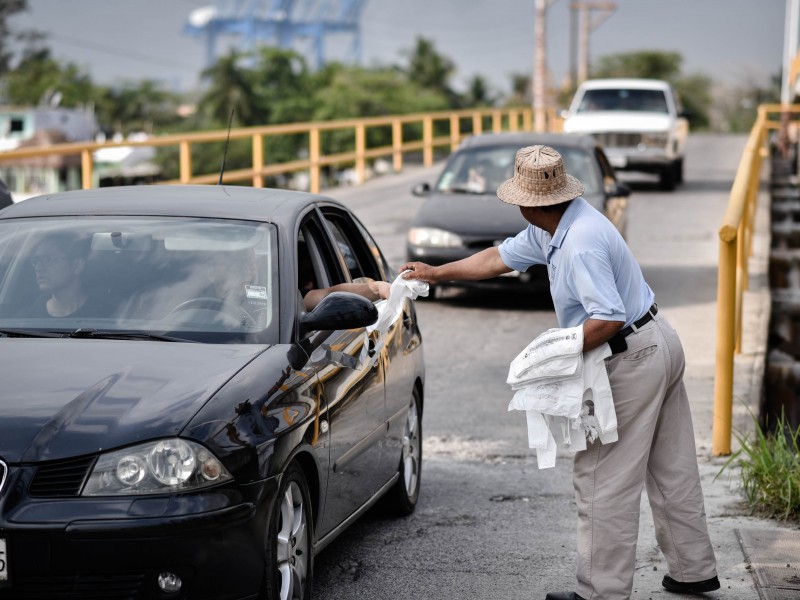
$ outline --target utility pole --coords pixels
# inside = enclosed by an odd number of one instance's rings
[[[546,95],[547,73],[546,46],[546,11],[555,0],[535,0],[535,45],[534,70],[532,82],[533,86],[533,97],[534,131],[541,132],[546,131],[546,114],[547,102]]]
[[[573,14],[577,14],[578,25],[577,54],[578,59],[577,78],[571,82],[577,86],[589,77],[589,34],[596,29],[612,15],[617,6],[615,2],[603,2],[573,1],[570,6]],[[592,11],[600,12],[593,20]],[[571,41],[574,49],[576,41],[573,37]],[[571,35],[574,35],[574,27]]]

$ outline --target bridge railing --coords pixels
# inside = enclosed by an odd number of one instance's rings
[[[404,115],[241,128],[230,130],[230,140],[251,140],[252,165],[248,168],[226,171],[223,176],[224,183],[249,182],[255,187],[264,187],[265,177],[307,171],[309,179],[308,189],[313,193],[320,192],[322,169],[327,166],[353,166],[358,183],[365,180],[368,160],[390,156],[394,172],[402,169],[405,155],[411,152],[421,152],[425,166],[433,165],[435,150],[443,147],[454,150],[465,136],[490,131],[527,131],[532,129],[532,108],[485,108]],[[59,155],[81,155],[81,184],[84,190],[95,186],[95,169],[94,152],[101,149],[119,147],[171,147],[179,149],[179,178],[161,183],[205,184],[218,183],[219,173],[195,173],[192,161],[193,149],[202,144],[224,142],[228,136],[227,129],[203,132],[158,136],[139,141],[69,143],[19,149],[0,153],[0,161]],[[307,139],[307,156],[291,161],[273,162],[265,152],[265,139],[300,135]],[[321,135],[334,131],[350,131],[354,141],[352,151],[325,155],[322,150]],[[391,145],[370,148],[367,143],[369,130],[374,128],[391,129]],[[554,110],[548,116],[548,129],[557,130],[560,124]],[[409,129],[421,130],[421,135],[413,138],[407,133]]]
[[[768,155],[767,143],[770,131],[779,129],[781,115],[788,113],[800,113],[800,105],[761,105],[737,170],[726,211],[719,230],[719,253],[717,307],[717,339],[712,453],[717,456],[730,454],[731,450],[734,355],[741,352],[743,294],[749,287],[748,261],[751,255],[755,213],[760,185],[763,158]]]

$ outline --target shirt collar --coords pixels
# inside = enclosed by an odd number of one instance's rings
[[[579,212],[585,203],[585,200],[581,197],[577,197],[570,203],[559,222],[555,233],[550,242],[549,246],[553,248],[560,248],[567,233]]]

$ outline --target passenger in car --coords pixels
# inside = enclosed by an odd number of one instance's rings
[[[303,299],[305,311],[310,311],[318,305],[321,300],[331,293],[344,291],[361,295],[374,302],[389,297],[391,284],[387,282],[373,280],[362,282],[343,283],[324,288],[317,288],[313,266],[307,252],[301,245],[298,254],[298,274],[299,290]]]
[[[86,264],[90,240],[68,232],[51,233],[39,243],[30,259],[34,272],[36,283],[40,293],[27,312],[31,317],[86,317],[97,316],[101,312],[99,304],[92,302],[83,284],[82,277]]]

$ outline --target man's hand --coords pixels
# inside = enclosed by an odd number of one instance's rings
[[[438,280],[436,276],[436,268],[427,264],[419,262],[410,262],[403,265],[400,270],[404,279],[413,280],[420,280],[429,283],[436,283]]]

